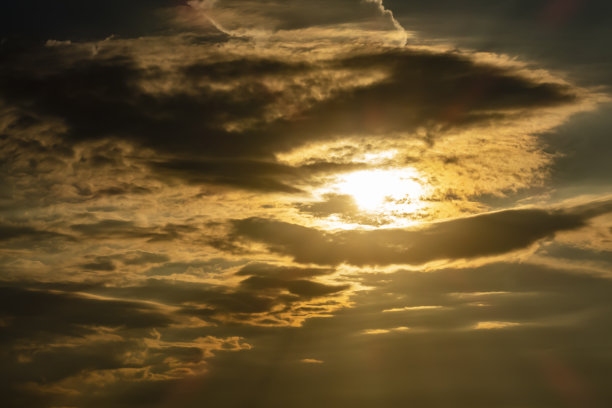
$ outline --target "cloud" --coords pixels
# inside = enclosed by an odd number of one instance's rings
[[[376,41],[384,40],[401,45],[406,41],[407,34],[394,18],[392,13],[384,8],[381,0],[356,1],[352,0],[315,1],[289,0],[281,5],[274,1],[230,0],[192,0],[187,3],[192,9],[181,14],[184,23],[196,25],[201,24],[205,26],[211,23],[221,31],[233,36],[246,36],[264,39],[274,34],[286,41],[303,41],[315,37],[319,39],[327,37],[336,41],[344,37],[363,40]]]
[[[283,181],[297,178],[297,170],[292,167],[272,162],[245,160],[222,160],[198,161],[175,159],[170,161],[151,163],[152,169],[162,177],[172,177],[193,184],[207,184],[222,185],[247,189],[249,190],[294,193],[302,192],[301,190]]]
[[[487,322],[478,322],[474,328],[474,329],[479,330],[486,330],[503,329],[515,327],[520,326],[520,324],[519,323],[511,322],[489,321],[485,321]]]
[[[327,232],[284,222],[258,218],[251,218],[233,221],[233,232],[229,239],[241,238],[250,241],[264,243],[270,251],[290,256],[297,262],[335,265],[341,263],[358,265],[421,264],[436,260],[470,258],[500,254],[524,248],[543,238],[565,230],[573,230],[585,226],[588,219],[599,213],[610,211],[610,202],[604,202],[584,207],[576,207],[567,211],[530,209],[502,211],[431,224],[421,229],[388,229],[369,231],[353,231]]]
[[[299,326],[308,318],[316,316],[325,316],[334,311],[347,306],[350,285],[323,283],[307,278],[322,275],[329,275],[333,270],[314,268],[277,268],[266,266],[271,273],[265,274],[261,265],[257,265],[259,271],[247,268],[248,278],[231,281],[226,275],[210,282],[194,282],[178,278],[164,279],[160,277],[137,281],[114,287],[97,283],[80,289],[92,295],[115,299],[131,299],[137,302],[150,302],[166,306],[176,311],[175,317],[180,320],[191,319],[198,325],[218,325],[230,322],[253,326]],[[61,289],[78,290],[70,285],[66,288],[59,285]],[[57,287],[51,284],[41,286],[47,289]],[[181,266],[181,272],[188,266]],[[171,264],[169,269],[179,264]]]
[[[239,270],[235,275],[242,276],[250,276],[268,278],[274,278],[287,280],[309,278],[331,274],[336,271],[331,268],[306,268],[294,266],[289,266],[275,265],[263,263],[250,263]]]
[[[169,261],[169,257],[163,254],[159,254],[142,251],[135,251],[121,254],[120,258],[124,264],[129,265],[136,265],[157,264]]]
[[[0,356],[0,393],[6,406],[56,407],[213,406],[451,406],[525,405],[553,406],[559,399],[545,397],[532,358],[552,349],[605,382],[609,368],[601,353],[609,345],[610,285],[607,279],[610,201],[571,206],[558,204],[538,188],[567,161],[558,160],[557,148],[567,145],[580,161],[597,158],[565,180],[583,181],[587,170],[606,174],[601,155],[578,149],[573,135],[584,128],[597,133],[579,140],[605,147],[606,120],[599,114],[593,128],[582,123],[562,136],[555,131],[574,113],[591,109],[604,97],[551,73],[506,56],[422,44],[399,25],[386,0],[262,0],[83,2],[69,0],[52,3],[7,1],[0,6]],[[367,214],[336,184],[344,177],[373,170],[405,172],[422,187],[423,211]],[[532,247],[520,253],[521,263],[494,263],[508,253]],[[435,266],[462,259],[453,270]],[[419,272],[395,269],[406,263]],[[416,0],[403,8],[425,7]],[[521,202],[518,196],[544,194]],[[537,202],[531,209],[516,205]]]
[[[323,201],[305,204],[306,203],[298,203],[297,206],[302,212],[309,213],[317,217],[324,217],[336,214],[340,215],[345,214],[351,215],[357,213],[359,210],[352,196],[335,194],[326,194]]]
[[[362,225],[368,225],[379,226],[388,223],[390,220],[383,215],[364,213],[358,206],[353,196],[341,194],[329,193],[323,195],[322,200],[313,202],[303,203],[296,203],[295,206],[303,213],[312,215],[313,217],[322,218],[335,216],[348,223],[354,223]]]
[[[40,40],[44,42],[48,40],[81,40],[102,39],[112,35],[129,36],[149,35],[170,28],[168,17],[161,12],[170,6],[171,2],[164,0],[123,2],[118,0],[92,1],[85,3],[74,0],[64,0],[60,2],[49,3],[45,2],[27,3],[9,0],[3,4],[0,22],[0,36],[11,38],[27,38]]]
[[[17,52],[1,70],[2,97],[12,110],[8,125],[11,144],[18,143],[49,120],[59,121],[54,134],[61,142],[56,144],[72,151],[78,146],[82,155],[79,165],[127,167],[128,160],[141,171],[149,168],[160,180],[171,183],[178,179],[190,184],[219,185],[268,192],[298,193],[322,176],[352,169],[359,163],[341,162],[304,163],[298,166],[278,162],[277,155],[315,143],[325,143],[359,137],[383,143],[425,139],[431,144],[450,132],[480,126],[508,126],[509,121],[536,115],[539,109],[577,107],[584,102],[584,92],[552,77],[539,77],[508,64],[478,61],[468,54],[403,47],[368,48],[331,51],[334,58],[298,58],[281,53],[264,56],[258,55],[256,46],[238,56],[229,44],[214,51],[203,49],[211,57],[187,60],[177,66],[169,66],[136,53],[138,39],[121,46],[119,41],[109,40],[105,52],[93,58],[76,45],[74,50],[29,49],[28,58]],[[150,194],[153,190],[145,185],[124,181],[102,188],[82,190],[83,199],[137,193]],[[160,42],[161,52],[171,54],[173,45]],[[83,152],[82,146],[102,141],[107,143]],[[193,51],[200,48],[187,42],[182,45]],[[18,134],[15,130],[17,123],[24,123]],[[32,150],[33,158],[41,155]]]
[[[296,317],[306,314],[314,315],[327,313],[342,303],[325,303],[325,301],[333,300],[333,297],[349,290],[350,284],[336,285],[318,282],[312,279],[334,273],[335,269],[325,268],[307,268],[291,266],[281,266],[258,263],[252,263],[240,269],[235,275],[248,277],[239,282],[238,292],[245,291],[265,296],[274,296],[279,300],[285,303],[293,309]],[[291,296],[283,295],[286,290]]]
[[[9,241],[14,239],[27,238],[31,238],[37,240],[45,240],[57,238],[62,238],[66,239],[70,237],[63,234],[48,231],[40,230],[30,226],[4,224],[0,226],[0,240],[5,241]]]
[[[348,289],[349,285],[334,286],[336,285],[329,285],[302,279],[295,279],[293,280],[267,277],[251,276],[241,282],[241,286],[248,289],[265,291],[271,289],[286,289],[291,293],[303,297],[319,297],[339,292]]]
[[[95,333],[95,326],[119,328],[123,327],[137,329],[151,327],[164,327],[175,321],[163,310],[150,304],[121,300],[100,299],[77,294],[38,290],[30,290],[22,288],[5,286],[1,289],[2,295],[2,308],[4,315],[10,318],[9,326],[3,328],[3,341],[13,342],[20,339],[29,339],[57,335],[68,335],[77,336]]]
[[[602,50],[597,38],[610,37],[610,26],[608,17],[611,11],[610,4],[604,0],[578,1],[553,1],[546,3],[536,3],[525,0],[505,3],[501,6],[478,0],[462,2],[442,1],[433,5],[425,1],[386,0],[385,5],[394,12],[395,18],[407,28],[415,33],[414,37],[426,41],[434,39],[446,42],[451,40],[454,45],[467,48],[516,55],[535,61],[542,65],[563,67],[564,72],[570,72],[575,80],[593,85],[610,84],[606,71],[609,66],[609,52]]]
[[[87,396],[88,390],[103,389],[116,383],[155,382],[199,374],[206,371],[206,360],[218,352],[228,352],[250,349],[250,345],[237,336],[218,337],[203,334],[200,326],[199,334],[191,338],[183,334],[181,339],[171,336],[172,327],[186,322],[185,316],[159,304],[112,298],[104,298],[81,293],[50,289],[53,285],[32,283],[36,288],[26,289],[28,283],[22,282],[18,285],[0,287],[3,324],[0,328],[0,342],[3,346],[0,354],[5,363],[0,371],[0,378],[6,379],[3,389],[6,401],[35,401],[37,396],[45,397],[49,400]]]
[[[10,224],[0,223],[0,241],[5,248],[30,249],[46,251],[56,251],[69,243],[74,242],[74,237],[70,235],[54,231],[39,229],[33,226],[28,225]]]
[[[206,261],[178,262],[165,262],[170,259],[166,259],[163,261],[157,262],[159,265],[153,267],[144,272],[146,276],[168,276],[176,274],[188,274],[200,276],[204,276],[214,274],[220,274],[225,270],[238,265],[242,265],[246,262],[242,260],[233,261],[221,258],[214,258]]]
[[[460,406],[487,407],[493,399],[505,407],[521,404],[529,406],[555,405],[560,397],[555,388],[549,388],[553,372],[563,371],[587,386],[582,394],[608,402],[610,395],[606,374],[610,363],[601,357],[600,350],[608,344],[612,334],[606,322],[610,312],[610,280],[589,275],[580,270],[568,272],[521,263],[500,263],[480,268],[448,269],[420,272],[403,271],[375,274],[363,283],[378,282],[379,286],[356,296],[354,307],[327,319],[315,319],[302,328],[286,331],[251,333],[255,347],[246,354],[226,353],[210,361],[211,369],[207,376],[195,382],[200,387],[192,396],[183,391],[178,393],[185,406],[196,405],[203,399],[216,406],[239,406],[250,403],[256,406],[279,407],[289,405],[303,408],[314,402],[323,407],[341,406],[348,403],[355,407],[364,408],[374,405],[393,407],[397,402],[438,406],[456,403]],[[414,303],[443,304],[444,309],[378,314],[381,309]],[[467,292],[505,292],[509,294],[485,296],[477,306],[472,298],[457,299],[449,293]],[[476,331],[477,322],[515,322],[519,326]],[[295,364],[305,358],[311,358],[325,362],[314,367],[309,364]],[[368,330],[390,331],[376,335],[356,335]],[[124,401],[127,395],[121,394],[116,401]],[[390,330],[410,326],[410,330]],[[238,386],[241,393],[232,393]]]
[[[116,267],[110,260],[102,258],[103,259],[99,259],[95,262],[88,263],[79,265],[83,268],[83,269],[97,271],[113,271],[117,268]]]
[[[94,223],[82,224],[74,224],[70,226],[70,229],[83,235],[90,238],[103,239],[146,239],[150,242],[169,241],[181,238],[184,233],[189,233],[197,230],[193,227],[188,225],[182,225],[168,224],[162,227],[141,227],[130,221],[110,219],[105,219]]]

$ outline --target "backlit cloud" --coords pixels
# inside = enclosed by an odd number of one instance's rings
[[[602,1],[580,2],[438,2],[382,0],[204,0],[9,2],[0,5],[0,394],[6,407],[311,407],[489,407],[608,406],[610,361],[605,351],[610,343],[612,209],[610,191],[608,55],[601,40],[609,30]]]

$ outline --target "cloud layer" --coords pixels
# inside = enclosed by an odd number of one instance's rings
[[[605,66],[605,50],[591,41],[584,45],[586,70],[553,64],[541,47],[544,65],[494,51],[499,48],[458,48],[479,43],[480,36],[466,40],[464,26],[456,42],[440,39],[457,28],[444,23],[428,37],[429,24],[455,8],[473,20],[496,12],[477,1],[433,11],[431,4],[373,0],[215,0],[122,2],[114,1],[4,2],[0,8],[0,388],[4,407],[262,407],[349,406],[498,407],[607,406],[610,361],[607,355],[612,229],[606,148],[608,96],[592,62],[595,48]],[[525,15],[491,20],[502,28],[534,13],[536,6],[513,2]],[[528,46],[524,27],[513,27],[519,51],[547,41],[539,36]],[[594,5],[585,5],[576,19],[582,28]]]

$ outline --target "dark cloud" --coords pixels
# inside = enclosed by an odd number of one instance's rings
[[[338,125],[355,127],[350,130],[358,132],[357,128],[365,126],[364,132],[379,131],[383,133],[396,130],[405,130],[434,121],[447,126],[473,122],[486,122],[509,110],[552,106],[573,102],[577,97],[572,90],[565,85],[549,83],[538,83],[514,73],[508,68],[475,62],[460,54],[394,50],[389,52],[352,56],[338,62],[341,67],[361,68],[374,67],[389,69],[391,75],[387,80],[373,86],[359,89],[353,93],[320,105],[321,112],[334,117]]]
[[[383,225],[389,222],[387,217],[375,214],[369,214],[362,211],[357,205],[354,198],[349,195],[335,194],[332,193],[323,195],[323,200],[309,203],[295,203],[300,212],[311,215],[315,217],[323,218],[328,217],[333,215],[337,216],[344,221],[351,223],[357,223],[363,225],[369,225],[378,226]]]
[[[256,346],[246,355],[226,354],[211,362],[210,375],[197,381],[199,391],[191,395],[182,393],[182,406],[195,406],[203,399],[220,407],[238,407],[247,404],[255,407],[310,406],[313,402],[323,407],[346,406],[364,407],[372,406],[393,407],[405,403],[438,408],[453,405],[485,408],[493,402],[498,406],[508,408],[521,404],[527,407],[555,406],[561,401],[568,401],[567,381],[575,387],[573,397],[581,401],[593,401],[592,406],[603,407],[612,396],[608,387],[610,359],[601,357],[599,350],[611,340],[612,333],[605,323],[610,311],[610,281],[606,278],[585,274],[578,270],[562,271],[525,264],[491,264],[481,268],[440,270],[425,273],[402,271],[392,274],[381,274],[363,283],[383,282],[372,292],[365,291],[355,298],[356,307],[328,319],[316,319],[303,328],[265,333],[249,333]],[[444,309],[380,313],[383,308],[408,306],[443,305]],[[520,324],[510,328],[474,329],[478,322],[504,320]],[[409,330],[372,335],[363,334],[364,329],[389,329],[405,325]],[[299,363],[306,356],[324,361],[315,366]],[[455,293],[476,296],[460,298]],[[483,296],[484,291],[499,292]]]
[[[59,50],[30,50],[35,57],[13,56],[1,71],[2,96],[9,103],[37,116],[61,119],[68,127],[61,137],[71,146],[94,140],[125,140],[157,152],[156,160],[144,159],[151,169],[164,179],[182,179],[189,183],[216,184],[263,191],[299,192],[298,182],[318,173],[338,171],[339,163],[313,163],[297,168],[276,162],[273,155],[311,142],[363,135],[387,138],[398,132],[411,132],[420,127],[438,129],[430,136],[435,138],[440,129],[488,123],[530,113],[535,109],[575,103],[579,98],[571,86],[530,79],[508,68],[473,61],[466,55],[398,49],[386,51],[361,51],[342,56],[336,60],[311,63],[252,57],[209,62],[195,62],[182,68],[182,80],[164,93],[147,93],[142,86],[143,81],[164,82],[166,73],[159,67],[141,68],[128,56],[114,57],[78,58],[71,62]],[[332,87],[325,79],[336,72],[348,71],[357,77],[385,73],[386,79],[364,86],[356,86],[349,81],[341,89],[331,89],[330,96],[320,101],[308,96],[309,87]],[[145,186],[118,185],[89,192],[94,196],[120,195],[129,192],[149,192]],[[109,148],[84,158],[94,166],[117,165],[117,152]],[[270,76],[285,82],[279,89],[271,89],[266,80]],[[288,100],[295,106],[291,115],[281,113]],[[309,77],[303,85],[291,84],[298,77],[307,73]],[[219,81],[232,85],[225,89],[212,86]],[[271,119],[261,120],[273,112]]]
[[[336,270],[329,268],[307,268],[292,266],[283,266],[260,263],[252,263],[245,266],[238,271],[236,275],[240,276],[267,277],[288,280],[314,277],[318,276],[327,275],[332,273]]]
[[[98,299],[77,294],[9,287],[2,287],[2,292],[0,309],[5,317],[9,318],[9,325],[2,328],[2,334],[1,338],[3,342],[14,342],[20,339],[26,339],[34,337],[39,340],[45,336],[69,335],[76,336],[81,336],[94,333],[95,326],[141,328],[166,326],[173,322],[172,318],[160,309],[148,304],[130,301]]]
[[[137,265],[156,264],[166,262],[170,259],[167,255],[161,254],[152,253],[143,251],[134,251],[128,253],[122,254],[120,258],[124,264],[129,265]]]
[[[163,151],[174,150],[185,152],[196,150],[200,153],[230,153],[241,146],[234,144],[239,136],[223,131],[219,126],[226,120],[260,116],[264,107],[274,100],[274,95],[257,82],[239,87],[232,92],[213,89],[209,86],[203,86],[196,94],[178,90],[168,95],[155,96],[144,93],[138,84],[139,80],[164,75],[161,71],[139,69],[129,57],[84,59],[75,63],[63,62],[61,56],[51,51],[40,51],[47,56],[37,63],[45,62],[57,69],[44,73],[31,66],[13,66],[2,72],[3,96],[28,105],[39,113],[62,118],[68,123],[69,129],[65,137],[71,141],[105,138],[121,138],[138,142]],[[169,133],[176,136],[168,139]],[[36,71],[27,73],[26,69]]]
[[[609,181],[609,176],[612,172],[612,163],[604,157],[606,152],[610,151],[612,147],[608,131],[612,123],[611,115],[612,105],[606,104],[593,112],[580,114],[570,122],[560,127],[554,132],[548,132],[541,137],[546,144],[548,149],[561,156],[552,166],[552,183],[560,188],[589,189],[601,185],[605,190]],[[589,183],[584,183],[587,178]]]
[[[599,262],[612,264],[612,250],[597,249],[589,248],[582,248],[566,245],[558,245],[548,245],[541,249],[540,253],[553,259],[564,259],[572,261]]]
[[[241,238],[266,244],[271,251],[291,256],[298,262],[307,263],[330,264],[348,263],[356,265],[419,264],[441,259],[457,259],[500,254],[526,247],[540,239],[551,236],[560,231],[576,229],[584,226],[590,217],[610,210],[608,202],[597,205],[575,208],[571,211],[525,210],[510,210],[436,223],[419,230],[408,230],[392,229],[368,231],[344,231],[332,233],[288,223],[258,218],[252,218],[234,221],[232,239]]]
[[[195,63],[184,68],[183,73],[188,81],[196,85],[212,81],[226,81],[230,80],[259,79],[267,77],[274,78],[292,76],[298,74],[309,73],[318,68],[310,63],[268,58],[240,58],[229,61],[211,62],[203,62]]]
[[[194,184],[212,184],[229,186],[262,191],[273,191],[293,193],[302,191],[280,180],[295,179],[298,173],[297,168],[272,162],[245,160],[219,160],[199,161],[175,159],[170,161],[151,163],[152,168],[163,177],[170,177]]]
[[[99,271],[113,271],[117,269],[117,261],[124,265],[130,265],[143,266],[153,264],[162,264],[167,262],[171,259],[167,256],[162,254],[158,254],[141,251],[132,251],[125,253],[119,253],[111,255],[99,256],[94,257],[90,256],[86,257],[87,260],[94,259],[91,261],[82,263],[78,266],[86,270]],[[154,267],[150,269],[156,269]]]
[[[400,299],[389,297],[383,301],[377,300],[377,306],[382,310],[394,310],[377,317],[387,322],[377,327],[389,328],[402,322],[414,328],[442,329],[455,328],[472,328],[479,322],[501,321],[528,324],[547,324],[559,323],[565,315],[583,313],[586,321],[607,311],[611,306],[607,295],[610,290],[610,281],[605,278],[581,272],[579,267],[569,268],[565,272],[548,267],[527,264],[521,265],[510,263],[495,263],[483,267],[459,269],[442,269],[426,273],[403,271],[392,274],[364,276],[364,283],[374,285],[376,292],[411,295]],[[417,309],[424,305],[436,305],[439,309]],[[367,323],[376,326],[377,322],[373,319]],[[587,321],[572,324],[588,325]],[[377,298],[376,293],[368,295]]]
[[[225,315],[244,314],[245,322],[250,322],[248,314],[271,313],[276,306],[283,305],[289,306],[300,299],[284,295],[280,289],[285,289],[294,295],[309,298],[331,295],[348,289],[348,285],[327,285],[294,276],[254,276],[249,277],[241,282],[238,288],[234,289],[220,286],[191,284],[184,282],[168,286],[164,281],[156,280],[149,280],[146,285],[131,287],[119,292],[146,299],[158,299],[163,301],[186,305],[198,305],[196,309],[185,307],[184,311],[188,314],[193,312],[197,315],[203,311],[207,317],[215,317],[219,318]]]
[[[0,224],[0,241],[5,248],[35,249],[46,250],[55,250],[61,246],[74,241],[75,239],[73,236],[54,231],[42,230],[28,225]]]
[[[168,224],[161,227],[143,227],[137,226],[133,221],[127,221],[111,219],[105,219],[95,223],[83,224],[74,224],[70,226],[72,230],[90,238],[103,239],[145,239],[150,242],[165,241],[169,241],[179,239],[185,234],[197,231],[195,227],[188,225]]]
[[[238,407],[247,404],[255,407],[308,406],[314,402],[323,407],[351,405],[364,408],[370,406],[394,407],[406,402],[420,406],[443,407],[454,404],[482,408],[490,406],[491,401],[504,408],[521,404],[527,407],[555,406],[567,398],[567,381],[575,386],[573,397],[581,401],[594,401],[592,407],[604,406],[611,397],[608,385],[610,360],[601,355],[612,335],[606,322],[611,311],[609,279],[586,274],[579,270],[563,271],[526,264],[500,263],[478,268],[438,270],[426,273],[405,271],[364,276],[363,284],[376,284],[375,290],[360,292],[355,307],[328,319],[315,319],[303,328],[263,329],[242,328],[256,347],[246,353],[225,353],[210,360],[210,371],[204,376],[178,380],[116,384],[99,393],[80,396],[78,401],[88,406],[169,406],[173,404],[195,408],[205,401],[220,407]],[[439,304],[443,309],[381,313],[382,309]],[[485,330],[474,328],[482,321],[515,322],[518,326]],[[189,360],[197,358],[197,350],[181,347],[166,354]],[[374,335],[363,334],[365,329],[389,329],[400,326],[410,329]],[[306,357],[319,359],[322,363],[315,366],[300,363]]]
[[[2,224],[0,227],[0,241],[7,241],[22,238],[30,238],[36,240],[44,240],[58,238],[69,238],[66,235],[54,232],[39,230],[33,227],[29,226],[18,225]]]
[[[87,292],[99,296],[122,299],[134,299],[134,305],[149,302],[153,302],[168,305],[185,307],[184,314],[190,314],[190,311],[198,311],[187,305],[196,305],[200,309],[210,308],[216,314],[233,313],[261,313],[269,310],[279,301],[273,298],[262,296],[256,291],[235,291],[231,287],[201,283],[194,283],[176,280],[170,281],[159,279],[148,279],[142,283],[117,287],[106,287],[102,285],[96,285],[86,288]]]
[[[357,206],[353,197],[348,195],[330,194],[324,196],[325,200],[308,204],[298,203],[297,206],[300,211],[311,214],[317,217],[325,217],[336,214],[354,214],[359,211]]]
[[[101,259],[94,262],[82,264],[79,266],[83,268],[83,269],[97,271],[112,271],[116,269],[116,267],[110,260],[102,259]]]
[[[103,284],[71,285],[58,283],[50,284],[29,285],[40,291],[47,290],[80,291],[97,296],[113,299],[131,299],[135,305],[151,303],[170,306],[178,313],[172,318],[183,317],[195,317],[216,325],[228,319],[250,325],[264,324],[266,319],[276,325],[289,325],[296,324],[304,314],[328,313],[331,308],[336,308],[342,306],[329,298],[348,289],[350,285],[335,285],[319,283],[307,278],[332,273],[332,270],[321,268],[278,268],[255,264],[254,268],[248,268],[240,275],[249,275],[236,286],[154,278],[120,287],[103,286]],[[316,300],[319,310],[300,310],[308,305],[302,302]]]
[[[256,276],[252,276],[240,282],[242,287],[252,290],[284,289],[286,289],[293,294],[304,297],[312,297],[323,296],[339,292],[348,289],[348,285],[334,286],[336,285],[328,285],[316,282],[300,279],[291,280],[285,279]]]
[[[298,166],[292,166],[271,160],[260,160],[244,158],[210,159],[175,158],[167,161],[150,161],[148,166],[163,180],[177,180],[192,184],[215,185],[264,192],[303,193],[302,189],[296,186],[308,181],[314,184],[313,179],[317,176],[323,176],[339,172],[345,172],[366,167],[366,165],[358,163],[337,163],[320,161]]]
[[[564,81],[566,72],[586,85],[608,84],[610,57],[602,42],[611,33],[602,0],[491,1],[294,0],[6,1],[0,7],[0,396],[6,407],[312,407],[504,407],[610,406],[610,302],[609,200],[570,207],[551,197],[569,198],[566,194],[606,192],[608,107],[568,122],[569,115],[592,108],[604,96]],[[424,213],[365,212],[335,184],[354,170],[398,170],[414,165],[414,181],[423,184]],[[451,48],[455,45],[512,52],[549,64],[550,73],[508,57]],[[479,267],[438,268],[434,261],[478,258]],[[430,216],[433,221],[402,229],[374,227]],[[533,197],[539,183],[576,189]],[[318,229],[329,216],[346,225],[336,230]],[[426,265],[426,270],[392,270],[390,264]],[[527,247],[516,264],[490,260],[509,259]],[[517,208],[518,204],[540,202],[540,208]],[[408,22],[404,32],[393,16]],[[440,47],[429,46],[428,31]],[[549,168],[555,185],[545,183]],[[504,198],[482,196],[490,190]]]
[[[406,29],[416,31],[421,38],[442,40],[473,49],[505,53],[536,61],[553,68],[560,66],[571,73],[574,80],[591,85],[610,84],[609,73],[612,56],[610,50],[603,46],[602,39],[610,37],[612,8],[606,0],[554,0],[543,2],[534,2],[527,0],[504,0],[493,3],[477,0],[463,2],[443,1],[433,3],[424,1],[385,0],[385,4]]]
[[[174,0],[132,1],[128,3],[117,0],[93,1],[83,2],[76,0],[63,0],[51,2],[36,0],[27,2],[8,0],[0,6],[0,37],[34,39],[44,41],[51,39],[56,40],[86,40],[103,39],[112,35],[126,36],[130,37],[157,33],[170,27],[168,16],[162,13],[163,9],[182,3]]]

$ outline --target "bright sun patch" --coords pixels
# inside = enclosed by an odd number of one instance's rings
[[[333,187],[341,193],[352,196],[357,204],[362,210],[370,212],[405,211],[411,212],[421,207],[425,189],[415,169],[403,169],[401,170],[368,170],[360,171],[341,176],[339,182]]]

